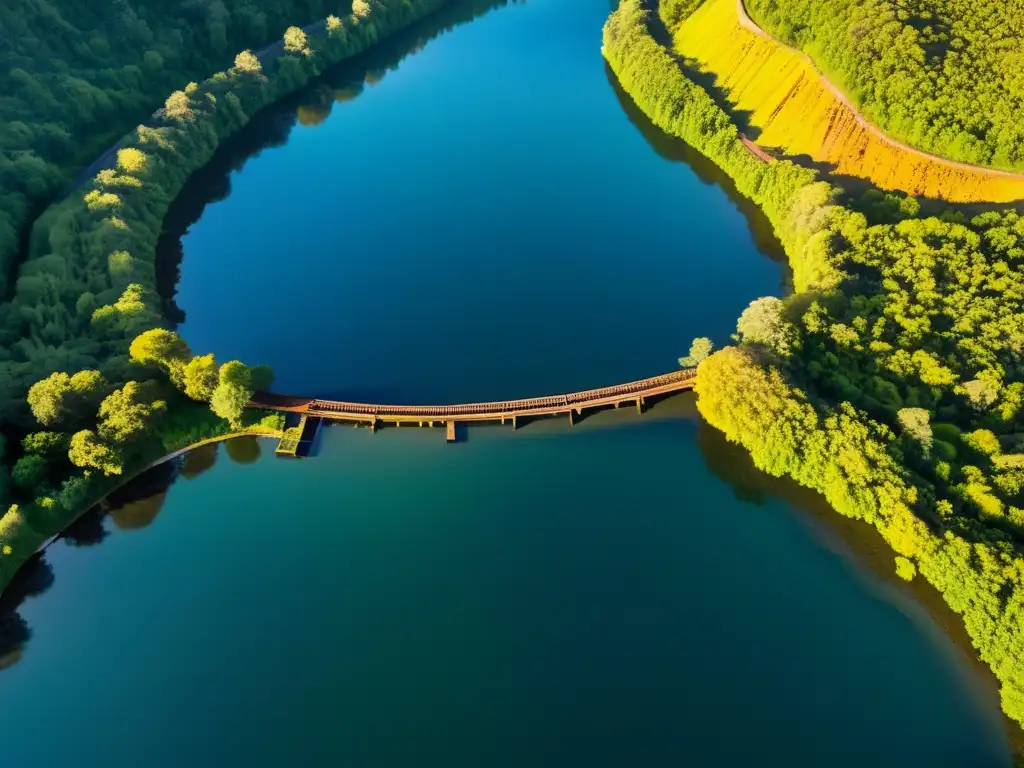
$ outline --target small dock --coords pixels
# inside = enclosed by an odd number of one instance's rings
[[[287,428],[280,439],[277,447],[274,453],[278,456],[296,457],[302,433],[309,418],[304,414],[300,419],[299,424],[293,427]]]
[[[322,417],[303,415],[296,426],[286,429],[279,442],[275,452],[276,456],[295,457],[307,457],[322,421]]]

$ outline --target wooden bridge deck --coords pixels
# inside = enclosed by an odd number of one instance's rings
[[[456,422],[509,421],[515,426],[518,418],[568,414],[571,421],[585,409],[634,403],[641,411],[646,399],[693,388],[696,381],[696,369],[685,369],[663,375],[607,387],[560,395],[514,400],[450,405],[390,405],[301,398],[267,394],[258,395],[250,405],[255,407],[321,417],[327,419],[368,423],[373,428],[379,423],[451,424],[452,431]]]

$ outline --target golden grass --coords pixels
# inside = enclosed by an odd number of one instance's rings
[[[1006,202],[1024,199],[1024,176],[964,165],[932,157],[890,141],[861,122],[857,113],[829,87],[806,56],[782,45],[741,24],[736,0],[708,0],[675,31],[676,51],[716,78],[716,84],[727,92],[736,109],[750,113],[750,124],[760,130],[755,142],[790,156],[804,155],[833,166],[836,173],[864,178],[881,188],[956,202]]]

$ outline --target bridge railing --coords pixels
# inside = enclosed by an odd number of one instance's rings
[[[618,385],[567,394],[526,399],[437,406],[427,405],[382,405],[326,400],[314,400],[308,403],[309,411],[336,412],[372,416],[397,416],[450,417],[462,415],[497,414],[512,414],[520,412],[574,407],[584,407],[588,404],[616,398],[639,395],[693,379],[696,375],[696,369],[685,369],[676,372]]]

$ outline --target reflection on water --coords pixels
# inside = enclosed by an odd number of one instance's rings
[[[42,555],[38,555],[25,564],[0,596],[0,670],[6,669],[19,661],[25,645],[31,637],[31,630],[18,612],[19,608],[27,598],[44,594],[54,583],[54,573]]]
[[[261,444],[259,439],[254,436],[245,436],[227,442],[225,446],[225,451],[232,461],[238,464],[249,464],[254,463],[260,459],[261,455]]]
[[[526,0],[458,0],[445,6],[418,23],[327,72],[307,87],[268,107],[253,118],[247,126],[217,151],[210,163],[193,175],[169,210],[157,247],[156,282],[158,293],[163,297],[165,315],[176,324],[184,323],[185,315],[175,302],[183,255],[182,238],[201,216],[207,205],[227,198],[231,193],[230,174],[241,169],[249,159],[268,149],[285,145],[296,123],[308,127],[320,125],[329,117],[334,107],[357,98],[365,89],[381,82],[389,71],[396,70],[405,59],[423,50],[429,42],[458,26],[470,22],[494,9]]]
[[[787,256],[766,215],[752,200],[740,194],[731,178],[714,163],[687,143],[660,130],[639,108],[622,88],[611,69],[605,63],[605,72],[610,87],[615,94],[623,111],[654,151],[666,160],[688,166],[703,183],[719,187],[725,192],[730,201],[746,218],[753,239],[759,251],[781,264],[787,271],[787,293],[791,290],[789,283]]]
[[[118,531],[140,530],[152,525],[165,505],[169,489],[179,478],[189,481],[214,468],[222,445],[210,443],[199,447],[185,455],[159,465],[134,478],[77,519],[61,534],[60,541],[72,547],[92,547],[103,543],[111,536],[106,520]],[[0,596],[0,671],[17,663],[31,635],[31,630],[18,611],[26,599],[44,594],[54,582],[55,576],[43,552],[27,562]],[[259,461],[262,446],[256,437],[242,437],[227,442],[223,450],[233,463],[245,465]]]

